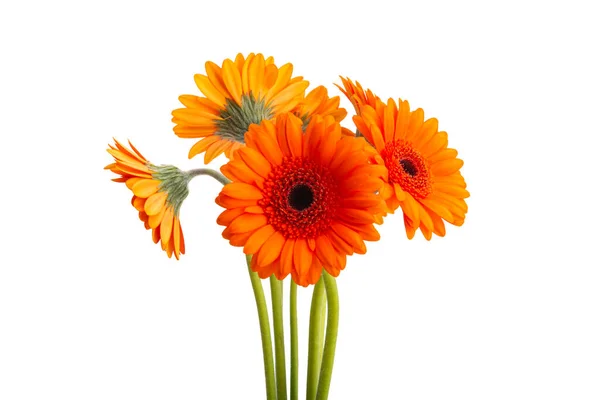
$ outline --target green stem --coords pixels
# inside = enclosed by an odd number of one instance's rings
[[[201,175],[206,175],[211,177],[215,179],[224,185],[225,185],[231,182],[231,181],[224,176],[224,175],[217,171],[209,168],[197,168],[199,169],[194,169],[187,172],[191,178]]]
[[[251,282],[256,302],[259,320],[263,353],[265,377],[266,384],[267,400],[277,400],[275,375],[274,370],[273,352],[270,332],[270,328],[267,305],[261,281],[256,272],[253,272],[250,267],[251,256],[247,255],[246,258]]]
[[[275,346],[275,360],[277,391],[277,400],[287,400],[286,374],[285,353],[285,342],[283,322],[283,282],[277,279],[275,275],[271,275],[270,280],[272,303]]]
[[[291,348],[290,385],[290,400],[298,400],[298,335],[297,312],[297,285],[291,278],[290,283],[290,326]]]
[[[339,314],[339,300],[336,279],[324,271],[323,278],[325,281],[325,285],[327,296],[327,328],[321,370],[316,400],[327,400],[329,392],[334,361],[338,330]]]
[[[324,279],[322,277],[314,287],[310,313],[309,337],[308,350],[308,360],[307,383],[306,400],[315,400],[317,394],[317,390],[319,382],[319,373],[321,366],[324,337],[323,333],[325,320],[323,312],[326,306],[325,287]]]

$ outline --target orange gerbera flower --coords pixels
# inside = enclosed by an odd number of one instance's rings
[[[346,255],[366,253],[365,240],[375,241],[380,237],[373,225],[375,213],[379,212],[384,203],[376,193],[384,182],[378,177],[385,168],[369,163],[368,144],[362,139],[342,136],[340,126],[331,115],[324,118],[318,115],[313,116],[303,135],[302,120],[289,113],[277,117],[276,124],[266,120],[260,125],[252,125],[246,136],[246,146],[237,151],[235,158],[220,169],[233,182],[224,186],[215,202],[226,209],[217,219],[217,223],[226,227],[222,234],[233,246],[243,246],[245,254],[252,254],[251,268],[263,278],[273,275],[282,280],[290,273],[295,282],[303,286],[316,283],[320,278],[323,266],[331,276],[336,276],[346,267]]]
[[[169,258],[174,254],[176,259],[185,252],[185,243],[179,219],[179,212],[182,202],[188,194],[187,185],[191,177],[186,173],[173,166],[157,166],[150,164],[130,142],[131,151],[115,140],[115,146],[109,145],[108,152],[114,157],[115,162],[104,167],[121,176],[112,181],[124,182],[133,193],[131,203],[139,211],[139,217],[144,223],[146,229],[152,229],[152,236],[154,243],[161,241],[162,248],[167,254]]]
[[[448,147],[448,133],[438,131],[438,121],[434,118],[424,121],[424,113],[420,108],[411,112],[407,101],[399,101],[399,107],[391,98],[387,104],[378,101],[375,109],[369,105],[361,105],[361,113],[353,118],[357,128],[374,147],[380,155],[379,162],[384,164],[388,170],[388,176],[381,193],[391,213],[400,206],[404,213],[404,221],[408,238],[411,240],[419,227],[427,240],[431,240],[432,232],[439,236],[445,236],[445,228],[443,219],[452,224],[459,226],[463,224],[468,208],[464,199],[469,196],[464,179],[460,172],[463,161],[457,158],[457,151]]]
[[[293,111],[293,113],[302,119],[305,127],[306,127],[314,115],[320,115],[324,117],[328,115],[332,116],[336,122],[341,122],[346,117],[347,112],[344,108],[340,108],[340,96],[329,97],[327,89],[321,85],[312,90],[308,94]]]
[[[292,77],[293,66],[289,63],[277,68],[272,57],[265,59],[263,55],[251,53],[246,59],[241,53],[237,55],[234,61],[226,58],[221,67],[210,61],[205,64],[207,75],[197,74],[194,77],[196,84],[205,97],[190,95],[183,95],[178,98],[185,107],[173,111],[174,133],[180,137],[187,138],[203,138],[190,149],[189,158],[206,151],[204,159],[206,164],[224,152],[229,159],[235,150],[244,144],[244,135],[251,124],[274,118],[278,114],[290,111],[296,107],[303,98],[309,82],[300,77]]]
[[[344,78],[340,76],[344,87],[335,84],[346,96],[354,106],[356,114],[360,115],[361,106],[365,105],[369,105],[375,108],[377,103],[380,99],[378,96],[374,95],[370,89],[364,90],[360,83],[356,80],[354,84],[349,78]]]

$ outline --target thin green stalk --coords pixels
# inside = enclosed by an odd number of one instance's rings
[[[317,394],[317,390],[319,382],[319,374],[321,366],[324,338],[323,334],[325,321],[323,311],[326,305],[325,288],[324,280],[322,277],[314,287],[310,313],[308,353],[307,387],[306,396],[306,400],[315,400]]]
[[[253,272],[250,267],[251,256],[247,255],[246,258],[251,282],[256,302],[259,320],[263,353],[265,375],[267,400],[277,400],[276,383],[275,379],[272,340],[271,342],[270,328],[267,305],[261,281],[256,272]]]
[[[231,182],[231,181],[224,176],[224,175],[217,171],[209,168],[197,168],[199,169],[195,169],[187,171],[187,172],[192,178],[201,175],[206,175],[211,177],[215,179],[224,185],[225,185]]]
[[[270,279],[272,303],[275,346],[275,360],[277,392],[277,400],[287,400],[286,372],[285,353],[285,342],[283,322],[283,281],[278,280],[275,275],[271,275]]]
[[[297,312],[297,285],[291,278],[290,283],[290,330],[291,352],[290,379],[290,400],[298,400],[298,335]]]
[[[339,314],[339,300],[336,279],[324,271],[323,277],[327,296],[327,328],[320,375],[316,400],[327,400],[330,386],[332,373],[333,369],[338,330]]]

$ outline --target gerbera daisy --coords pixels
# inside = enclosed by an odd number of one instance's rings
[[[335,84],[346,96],[354,106],[356,114],[360,116],[360,110],[361,106],[365,105],[369,105],[376,108],[376,104],[380,99],[378,96],[374,95],[370,89],[364,90],[360,83],[357,81],[353,82],[348,78],[344,78],[340,76],[344,87]]]
[[[387,104],[378,101],[375,109],[369,105],[362,105],[360,115],[353,118],[357,128],[374,147],[381,156],[378,160],[388,168],[388,176],[381,193],[388,207],[388,211],[392,212],[400,206],[404,213],[405,228],[409,239],[413,238],[416,230],[420,228],[426,239],[430,240],[433,232],[439,236],[445,236],[445,227],[443,219],[452,224],[459,226],[463,224],[468,208],[464,199],[469,196],[464,179],[460,172],[463,161],[457,158],[457,151],[448,147],[448,133],[438,131],[438,121],[434,118],[424,121],[424,113],[420,108],[411,112],[407,101],[399,101],[399,107],[391,98]]]
[[[365,240],[374,241],[380,237],[373,225],[375,213],[379,212],[383,204],[377,193],[383,183],[379,176],[385,168],[371,163],[366,149],[369,145],[363,139],[342,136],[340,125],[331,117],[313,116],[303,135],[302,120],[289,113],[277,117],[276,123],[266,120],[260,125],[252,125],[246,136],[246,146],[238,150],[234,159],[220,169],[233,182],[225,186],[215,201],[226,209],[217,219],[217,223],[226,227],[222,234],[233,246],[243,246],[245,254],[252,254],[251,268],[264,278],[274,274],[279,280],[291,273],[295,282],[303,286],[316,283],[320,278],[323,266],[331,276],[336,276],[346,267],[346,255],[366,253]]]
[[[251,53],[246,59],[241,53],[237,55],[234,61],[226,58],[221,67],[210,61],[205,64],[207,75],[197,74],[194,77],[196,84],[205,97],[190,95],[183,95],[178,98],[185,107],[173,111],[174,133],[180,137],[187,138],[202,138],[189,150],[189,158],[206,151],[204,161],[207,164],[223,152],[229,159],[235,150],[244,144],[244,136],[251,124],[274,118],[278,114],[290,111],[296,107],[303,98],[309,82],[300,77],[292,77],[293,66],[289,63],[277,68],[272,57],[265,59],[263,55]]]
[[[133,193],[131,203],[138,210],[140,220],[143,221],[146,229],[152,229],[152,236],[154,243],[161,241],[161,247],[167,254],[169,258],[174,254],[176,259],[185,252],[185,244],[180,222],[179,215],[181,204],[188,194],[188,184],[191,177],[188,173],[184,172],[173,166],[167,165],[156,166],[152,164],[130,143],[131,151],[115,140],[115,146],[109,145],[108,152],[114,157],[115,162],[104,167],[121,176],[112,181],[123,182]]]
[[[332,116],[336,122],[341,122],[346,117],[347,112],[344,108],[340,108],[340,96],[329,97],[327,89],[321,85],[312,90],[308,94],[298,105],[293,111],[293,113],[302,119],[305,128],[315,114],[324,117],[328,115]]]

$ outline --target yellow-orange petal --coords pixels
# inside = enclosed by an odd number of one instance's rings
[[[149,179],[142,179],[133,184],[131,189],[136,196],[143,198],[147,198],[158,191],[160,185],[160,181]]]
[[[166,200],[168,195],[167,192],[158,192],[148,197],[144,205],[144,210],[149,216],[154,215],[160,212],[162,208],[164,208]]]

